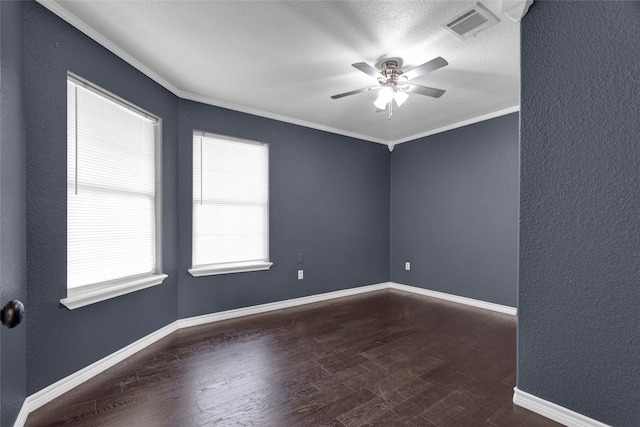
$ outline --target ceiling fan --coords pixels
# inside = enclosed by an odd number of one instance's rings
[[[438,98],[444,94],[445,90],[428,87],[408,83],[406,81],[448,65],[447,61],[441,57],[438,57],[404,73],[398,66],[398,61],[394,60],[388,60],[382,63],[382,70],[380,71],[364,62],[354,63],[352,66],[378,80],[379,86],[368,87],[331,96],[332,100],[368,91],[375,90],[380,90],[378,97],[374,103],[377,109],[375,112],[388,111],[389,120],[392,116],[393,100],[399,108],[405,102],[408,97],[408,93],[415,93]]]

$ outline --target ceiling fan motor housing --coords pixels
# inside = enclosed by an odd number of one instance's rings
[[[406,80],[406,77],[402,76],[403,72],[402,70],[398,68],[398,62],[394,60],[385,61],[382,65],[382,69],[381,74],[385,77],[378,79],[379,83],[384,86],[389,86],[395,91],[399,88],[398,84],[400,79]]]
[[[398,62],[393,60],[383,62],[381,74],[389,81],[397,81],[399,77],[403,74],[402,70],[398,68]]]

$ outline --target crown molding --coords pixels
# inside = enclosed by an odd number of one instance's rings
[[[301,126],[344,136],[381,144],[388,145],[389,141],[365,135],[307,121],[286,116],[236,104],[184,91],[178,90],[176,94],[180,98],[223,108],[283,122]]]
[[[319,124],[285,116],[208,97],[181,90],[165,79],[131,55],[117,46],[117,45],[85,23],[80,19],[53,0],[36,0],[43,6],[105,48],[166,89],[180,98],[266,118],[323,131],[381,144],[388,145],[389,141],[362,134],[347,131]]]
[[[511,107],[480,116],[479,116],[455,123],[439,128],[405,138],[399,140],[393,141],[395,145],[406,142],[412,141],[429,136],[477,123],[520,111],[520,105]]]
[[[41,5],[129,64],[176,96],[180,98],[244,113],[331,133],[389,146],[391,152],[394,145],[411,141],[471,124],[519,111],[519,105],[485,115],[473,118],[415,135],[396,140],[387,140],[307,121],[236,104],[181,90],[111,41],[53,0],[35,0]]]
[[[180,91],[168,81],[143,64],[135,58],[120,48],[114,43],[86,24],[80,19],[53,0],[35,0],[40,4],[95,41],[160,85],[178,97]]]

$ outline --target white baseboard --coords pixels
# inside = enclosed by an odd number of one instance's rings
[[[178,320],[179,329],[234,318],[297,306],[364,293],[380,290],[389,289],[389,282],[353,288],[303,297],[259,305],[219,312]]]
[[[26,421],[28,414],[77,386],[136,353],[157,341],[165,337],[178,329],[176,321],[101,359],[86,367],[58,381],[27,397],[25,400],[14,425],[16,427],[22,427]]]
[[[455,295],[431,290],[416,287],[393,282],[390,282],[390,288],[414,293],[427,296],[454,302],[481,308],[499,312],[512,315],[517,315],[517,308],[488,302]]]
[[[391,282],[386,282],[377,284],[364,286],[321,294],[236,309],[177,320],[98,361],[60,380],[29,396],[25,400],[13,427],[22,427],[26,421],[28,414],[77,386],[161,339],[182,328],[194,326],[297,306],[386,289],[394,289],[428,296],[514,315],[517,310],[514,308],[444,293]]]
[[[520,390],[516,386],[514,389],[513,402],[517,405],[525,408],[569,427],[609,427],[608,425],[595,420],[573,411]]]
[[[178,320],[178,329],[214,322],[277,310],[359,294],[387,289],[395,289],[427,296],[499,312],[516,315],[516,308],[483,301],[425,289],[392,282],[383,283],[353,288],[332,292],[253,306],[214,313]]]
[[[23,427],[29,414],[40,407],[141,350],[179,329],[218,321],[271,311],[338,298],[380,290],[389,289],[390,283],[382,283],[304,297],[215,313],[178,320],[97,361],[90,365],[50,385],[26,398],[15,422],[13,427]]]
[[[32,410],[30,409],[26,399],[25,399],[14,424],[14,427],[21,427],[25,424],[29,414]]]

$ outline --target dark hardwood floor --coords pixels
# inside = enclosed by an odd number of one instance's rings
[[[516,375],[516,319],[512,316],[393,290],[387,290],[179,330],[30,414],[25,426],[338,426],[490,426],[521,427],[561,425],[515,405],[511,401]]]

